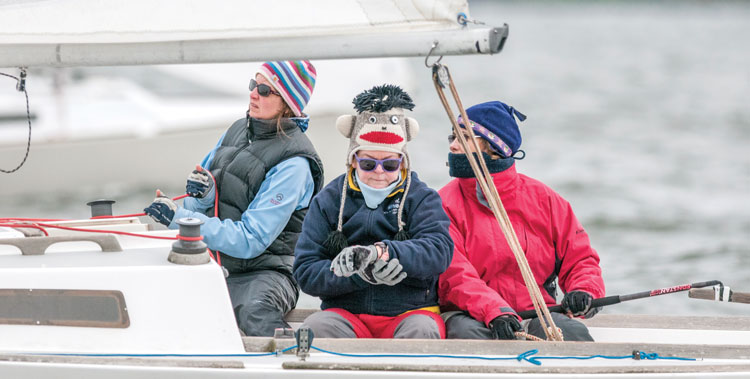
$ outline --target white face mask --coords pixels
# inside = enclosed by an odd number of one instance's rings
[[[368,186],[364,182],[360,181],[355,169],[354,173],[356,182],[364,197],[367,207],[371,209],[376,209],[392,191],[398,184],[401,180],[401,173],[399,172],[398,178],[388,186],[382,189],[378,189]]]

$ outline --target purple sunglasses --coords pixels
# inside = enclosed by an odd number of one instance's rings
[[[382,167],[384,171],[391,172],[397,171],[400,167],[403,159],[403,157],[380,160],[369,158],[360,158],[355,155],[356,160],[359,168],[366,172],[372,171],[376,169],[379,164]]]

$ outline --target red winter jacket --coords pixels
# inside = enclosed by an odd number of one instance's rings
[[[450,231],[455,247],[451,265],[439,278],[439,296],[442,304],[468,311],[473,318],[488,324],[498,315],[533,309],[533,305],[514,256],[491,210],[478,200],[476,178],[456,178],[439,191],[446,212],[451,221]],[[569,203],[550,188],[539,181],[517,173],[514,165],[492,176],[515,232],[547,305],[553,305],[557,302],[545,287],[554,292],[554,278],[559,276],[559,285],[564,293],[576,290],[589,292],[595,299],[605,295],[598,254],[591,246],[587,233],[576,218]]]

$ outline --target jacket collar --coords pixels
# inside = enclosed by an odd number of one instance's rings
[[[500,195],[503,196],[513,192],[518,187],[520,178],[519,177],[514,163],[512,166],[505,170],[491,175],[494,183]],[[459,184],[464,194],[468,194],[473,197],[476,197],[478,185],[476,178],[457,178]]]
[[[393,190],[386,198],[392,197],[399,193],[404,191],[405,184],[407,173],[407,169],[401,168],[401,179],[397,186]],[[351,167],[348,172],[346,178],[348,185],[349,189],[358,193],[362,193],[354,178],[354,172],[355,168]]]
[[[277,130],[277,119],[265,120],[248,117],[248,136],[249,140],[258,140],[275,138],[280,134]],[[292,118],[282,118],[280,123],[283,134],[290,135],[297,132],[300,129],[297,121]]]

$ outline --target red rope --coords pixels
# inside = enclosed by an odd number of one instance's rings
[[[207,171],[211,177],[214,185],[215,192],[214,211],[215,217],[219,218],[218,211],[218,198],[219,200],[218,188],[216,184],[216,181],[213,175],[207,169]],[[221,266],[221,260],[220,253],[221,252],[217,251],[215,253],[216,259],[215,259],[217,263]],[[208,252],[211,252],[210,248]]]
[[[201,236],[194,237],[182,236],[178,234],[176,238],[179,240],[190,241],[199,241],[203,240],[203,237]]]
[[[144,213],[139,213],[135,214],[115,215],[106,215],[91,217],[91,219],[101,219],[118,218],[131,217],[135,217],[146,216],[146,214]],[[188,194],[184,194],[176,197],[172,198],[173,202],[184,198],[188,196]]]
[[[178,200],[182,199],[189,196],[187,195],[189,194],[182,194],[184,195],[180,195],[176,197],[172,198],[172,200]]]
[[[53,228],[79,232],[104,233],[154,239],[171,240],[199,241],[203,239],[203,236],[195,237],[188,237],[177,235],[176,237],[154,236],[120,231],[91,229],[72,227],[68,227],[44,223],[45,222],[50,222],[73,221],[70,219],[56,219],[34,218],[0,218],[0,226],[20,228],[32,228],[40,230],[47,236],[50,234],[43,228]],[[90,219],[105,219],[146,216],[145,212],[136,214],[114,215],[107,215],[91,217]],[[207,249],[211,259],[221,265],[220,253]],[[215,189],[214,213],[218,218],[218,189]],[[2,224],[2,222],[15,222],[13,221],[32,222],[35,224]],[[188,196],[188,194],[184,194],[171,199],[175,201],[182,199]],[[216,188],[216,182],[214,177],[209,172],[214,184],[214,188]]]
[[[157,236],[146,235],[121,231],[120,231],[89,229],[72,227],[68,227],[50,224],[42,223],[37,223],[37,225],[47,228],[55,228],[60,229],[80,232],[103,233],[108,233],[120,235],[124,235],[138,237],[155,239],[170,240],[177,240],[177,237]]]
[[[89,219],[107,219],[116,218],[135,217],[146,216],[146,214],[144,213],[139,213],[137,214],[114,215],[104,215],[92,217]]]
[[[40,218],[33,218],[11,217],[0,217],[0,222],[13,222],[17,221],[26,222],[53,222],[70,221],[74,221],[71,219],[62,219]],[[104,219],[113,218],[136,217],[145,216],[145,213],[139,213],[135,214],[115,215],[107,215],[92,217],[89,219]],[[171,199],[175,201],[182,199],[188,196],[187,194],[183,194]]]

